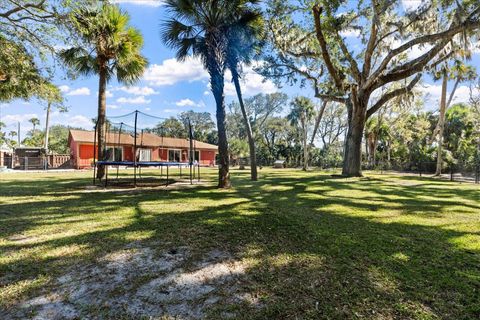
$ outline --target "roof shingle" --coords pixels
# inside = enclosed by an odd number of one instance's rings
[[[152,147],[181,148],[189,148],[189,140],[180,138],[163,137],[150,133],[137,133],[137,144],[140,148],[141,146]],[[107,144],[111,144],[134,145],[134,139],[133,135],[127,134],[118,134],[109,132],[106,136]],[[94,143],[94,131],[77,130],[71,129],[70,134],[71,139],[76,142]],[[194,140],[195,148],[200,149],[218,150],[217,146],[196,140]]]

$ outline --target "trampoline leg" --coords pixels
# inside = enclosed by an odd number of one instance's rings
[[[200,180],[200,166],[198,163],[198,183]]]
[[[166,182],[166,186],[168,186],[168,184],[169,180],[168,182],[169,176],[169,167],[167,164],[167,171],[166,178],[167,176]]]
[[[107,187],[108,183],[108,166],[109,165],[105,166],[105,187]]]
[[[179,166],[180,174],[180,178],[182,178],[182,168],[180,164]]]

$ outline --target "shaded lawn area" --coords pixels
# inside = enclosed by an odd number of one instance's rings
[[[248,319],[280,318],[284,319],[351,318],[386,319],[480,319],[480,189],[478,185],[454,183],[411,176],[366,173],[366,178],[332,178],[327,172],[262,169],[259,182],[249,182],[248,171],[232,171],[234,189],[218,190],[211,184],[188,189],[123,190],[116,192],[92,192],[86,189],[92,173],[2,174],[0,185],[0,318],[38,315],[38,304],[24,302],[54,293],[72,309],[72,317],[134,318],[138,316],[170,316]],[[172,272],[194,272],[211,260],[204,260],[212,252],[218,252],[215,263],[238,261],[242,263],[234,280],[196,295],[181,306],[194,309],[196,303],[206,307],[196,313],[179,313],[166,302],[163,309],[153,309],[135,294]],[[150,264],[140,270],[125,269],[120,287],[108,288],[108,296],[87,300],[81,298],[93,292],[65,297],[58,287],[70,282],[77,287],[76,270],[95,268],[113,254],[148,248]],[[159,270],[156,261],[179,251],[186,252],[178,269]],[[204,171],[204,179],[215,181],[216,170],[211,169]],[[238,294],[248,295],[247,299],[231,298]],[[216,299],[205,301],[216,291]]]

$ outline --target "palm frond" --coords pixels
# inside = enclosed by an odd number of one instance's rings
[[[95,55],[89,52],[83,47],[74,47],[69,49],[61,50],[58,55],[63,62],[77,73],[88,76],[97,72],[96,57]]]

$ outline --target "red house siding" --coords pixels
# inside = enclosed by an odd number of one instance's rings
[[[83,143],[78,143],[74,141],[70,141],[71,159],[72,157],[74,167],[78,169],[91,168],[94,156],[94,151],[93,144]],[[215,151],[205,150],[200,150],[200,164],[203,165],[213,166],[215,163]],[[152,161],[168,161],[168,148],[151,148]],[[127,146],[123,146],[123,161],[133,161],[133,147]],[[188,149],[174,149],[177,150],[181,150],[182,162],[188,162]]]
[[[167,161],[168,159],[168,150],[166,149],[158,149],[158,154],[160,161]]]
[[[202,165],[206,165],[213,166],[215,163],[215,152],[213,151],[205,150],[201,150],[200,153],[200,162]]]
[[[82,159],[93,159],[94,157],[94,150],[93,145],[90,145],[80,144],[79,149],[79,158]]]
[[[124,146],[123,149],[123,160],[128,161],[133,161],[133,148],[128,146]]]

